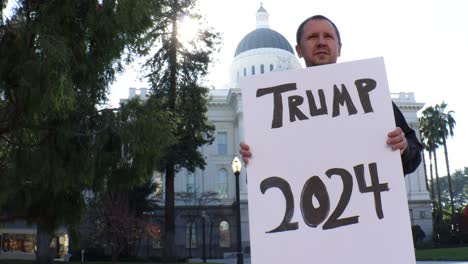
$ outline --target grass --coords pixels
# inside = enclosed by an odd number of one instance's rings
[[[458,261],[468,261],[468,247],[458,247],[456,248],[444,248],[428,249],[415,250],[417,260],[435,260]]]
[[[19,260],[0,260],[0,264],[30,264],[34,263],[33,261]],[[132,262],[123,261],[117,263],[126,264],[181,264],[186,262],[169,263],[157,262],[156,262]],[[88,262],[84,262],[87,264],[111,264],[111,261],[99,261],[93,262],[95,261],[92,261]],[[82,262],[80,261],[74,261],[70,262],[53,262],[62,264],[67,263],[74,264],[78,264]],[[191,262],[191,264],[203,264],[200,262]],[[212,264],[222,264],[220,263],[209,263]]]
[[[430,260],[461,261],[468,261],[468,247],[459,247],[455,248],[446,248],[424,249],[420,249],[415,251],[417,260]],[[0,264],[32,264],[34,261],[4,260],[0,260]],[[128,262],[124,261],[118,263],[127,264],[176,264],[176,263],[147,262]],[[96,262],[84,262],[90,264],[110,264],[110,261],[100,261]],[[82,262],[75,262],[69,262],[77,264]],[[184,262],[178,262],[177,264],[180,264]],[[200,263],[192,263],[195,264],[202,264]],[[214,262],[210,264],[215,264]]]

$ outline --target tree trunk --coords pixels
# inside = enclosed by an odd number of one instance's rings
[[[37,226],[37,241],[36,262],[34,263],[41,264],[47,264],[52,263],[53,260],[52,251],[50,248],[51,239],[51,235],[43,225],[44,224],[38,223]]]
[[[424,150],[425,149],[421,150],[422,162],[423,162],[424,174],[425,178],[426,190],[430,191],[429,185],[428,181],[429,181],[427,173],[426,164],[425,156],[424,154]],[[432,182],[431,183],[432,185]]]
[[[436,150],[433,150],[434,158],[435,171],[436,179],[437,190],[438,204],[438,216],[437,214],[439,224],[441,223],[443,219],[442,216],[442,211],[441,198],[441,194],[439,178],[438,172],[437,159]]]
[[[175,164],[173,160],[168,162],[166,169],[166,181],[165,185],[166,189],[165,196],[165,234],[164,257],[166,261],[174,260],[176,259],[175,250],[175,216],[174,193]],[[172,26],[171,45],[169,55],[169,68],[170,74],[168,98],[170,111],[174,112],[176,108],[177,84],[177,49],[178,45],[177,34],[178,12],[179,8],[178,1],[174,0],[172,7],[173,12],[172,15]],[[173,155],[171,158],[174,159]]]
[[[192,231],[193,223],[194,223],[192,220],[189,226],[190,230],[189,231],[189,258],[192,258],[192,234],[193,236]]]
[[[433,205],[433,212],[436,207],[435,200],[434,180],[433,173],[432,155],[432,151],[429,151],[429,159],[430,165],[429,163],[430,173],[430,183],[431,187],[430,190],[431,194],[431,198]]]
[[[432,155],[432,151],[430,149],[429,152],[429,158],[430,166],[429,164],[430,171],[430,175],[431,187],[430,192],[431,190],[431,196],[433,211],[432,209],[433,225],[433,235],[438,238],[439,236],[439,227],[438,210],[436,211],[437,206],[436,203],[434,182],[433,171]]]
[[[175,173],[174,166],[175,165],[171,164],[166,167],[166,177],[165,188],[166,186],[165,195],[165,232],[164,257],[166,261],[170,261],[176,259],[175,252],[175,219],[174,196],[174,181]]]
[[[213,221],[210,221],[210,227],[209,242],[209,257],[211,260],[212,256],[212,241],[213,225]]]
[[[112,254],[111,258],[112,264],[114,264],[118,263],[118,255],[120,254],[118,254],[116,249],[114,249],[112,250]]]
[[[447,176],[450,199],[451,207],[451,216],[452,228],[456,227],[455,226],[455,212],[456,212],[454,207],[453,192],[451,178],[449,166],[448,155],[447,147],[445,137],[445,135],[444,134],[443,140],[444,152],[445,156],[445,160],[447,172]]]

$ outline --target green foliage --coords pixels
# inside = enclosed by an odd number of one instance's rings
[[[174,143],[175,139],[171,133],[173,126],[169,113],[162,108],[160,100],[154,98],[150,98],[146,101],[142,102],[138,99],[131,100],[126,103],[121,105],[120,111],[116,111],[108,110],[102,113],[102,121],[106,126],[105,130],[101,131],[96,138],[95,144],[98,148],[96,151],[95,164],[96,174],[100,175],[99,180],[95,185],[94,191],[99,192],[107,189],[114,190],[122,190],[126,191],[135,186],[140,186],[148,181],[152,177],[154,170],[161,170],[163,167],[163,156]]]
[[[91,162],[87,151],[90,147],[89,139],[74,132],[78,124],[76,118],[72,117],[63,122],[53,130],[43,130],[22,129],[10,134],[8,138],[8,156],[4,157],[9,165],[3,176],[8,185],[4,186],[7,191],[11,191],[4,209],[8,215],[25,217],[29,220],[45,224],[51,233],[59,224],[66,224],[73,226],[79,222],[80,210],[83,206],[83,201],[80,197],[82,191],[90,177]]]
[[[426,148],[431,149],[436,148],[443,144],[443,140],[449,136],[453,136],[453,130],[456,123],[453,116],[454,111],[446,111],[447,104],[443,101],[442,103],[427,107],[422,113],[422,117],[419,119],[421,131],[426,143]]]
[[[136,243],[152,229],[143,219],[144,212],[150,212],[156,209],[156,202],[153,197],[156,186],[152,181],[153,172],[161,169],[163,156],[175,141],[171,132],[173,128],[169,113],[163,109],[161,101],[155,97],[144,101],[135,98],[121,105],[119,111],[109,110],[103,111],[99,120],[105,128],[94,136],[96,149],[93,157],[96,174],[100,176],[93,187],[94,199],[90,200],[88,217],[92,220],[88,228],[92,241],[110,249],[114,260],[125,250],[134,247]]]
[[[197,167],[204,167],[205,161],[198,148],[212,142],[214,127],[208,123],[206,115],[207,107],[208,89],[200,84],[208,70],[208,66],[219,40],[219,34],[214,32],[209,28],[205,28],[199,31],[197,38],[188,43],[182,43],[178,41],[177,34],[181,16],[200,17],[191,10],[197,2],[192,0],[189,1],[163,1],[163,17],[161,21],[164,26],[156,25],[152,31],[145,35],[146,42],[139,48],[150,54],[149,59],[145,65],[148,72],[148,76],[154,96],[158,98],[164,98],[167,108],[172,112],[175,125],[174,133],[178,141],[166,158],[167,162],[174,163],[178,167],[183,167],[192,171]],[[156,49],[152,47],[157,42]]]
[[[163,131],[172,129],[166,112],[159,113],[160,103],[150,103],[143,105],[135,102],[125,107],[117,114],[110,110],[98,111],[98,105],[105,102],[109,86],[114,79],[116,73],[122,70],[122,56],[127,48],[133,47],[158,19],[161,7],[158,0],[65,0],[61,1],[20,1],[10,20],[0,26],[0,136],[0,172],[0,202],[2,215],[24,218],[45,227],[50,232],[60,225],[67,225],[70,231],[79,223],[84,204],[83,192],[90,189],[99,190],[100,186],[110,174],[116,186],[126,184],[135,185],[144,181],[161,162],[162,153],[174,140]],[[121,151],[115,151],[116,143]]]
[[[452,226],[454,226],[456,221],[455,212],[456,211],[450,170],[446,140],[449,136],[453,136],[453,129],[455,125],[455,121],[452,115],[454,111],[446,111],[447,104],[443,101],[440,105],[430,106],[425,109],[422,113],[422,116],[419,120],[422,141],[425,146],[425,149],[429,152],[431,195],[435,201],[435,193],[437,190],[437,205],[434,204],[434,210],[438,213],[435,215],[434,226],[435,233],[433,237],[441,237],[440,233],[443,220],[443,212],[442,208],[446,205],[442,205],[442,196],[441,185],[439,176],[436,149],[443,145],[447,172],[448,192],[451,217],[450,217]],[[434,164],[436,183],[433,182],[432,157],[434,157]]]
[[[427,151],[433,151],[442,144],[439,132],[439,129],[432,120],[432,119],[435,114],[435,109],[432,107],[428,107],[423,111],[422,115],[419,119],[419,124],[422,137],[422,141]]]
[[[20,1],[11,19],[0,25],[0,179],[0,214],[21,217],[40,224],[50,232],[60,225],[67,225],[72,232],[79,220],[85,204],[84,191],[92,190],[97,194],[126,191],[147,182],[154,171],[169,167],[178,168],[184,167],[191,171],[205,164],[199,147],[212,141],[214,127],[208,123],[206,115],[207,89],[200,84],[205,75],[219,35],[205,29],[189,48],[177,42],[177,29],[180,16],[189,14],[197,1],[155,0],[64,0],[60,1]],[[123,60],[132,61],[134,55],[148,55],[147,74],[153,93],[146,103],[131,100],[118,111],[110,109],[98,110],[99,105],[105,102],[109,86],[122,67]],[[1,8],[7,2],[1,1]]]
[[[457,209],[462,208],[468,204],[468,167],[466,167],[462,170],[456,170],[451,176],[453,191],[454,207]],[[440,185],[442,205],[445,210],[450,210],[450,201],[448,185],[448,177],[440,177]]]
[[[164,162],[166,182],[165,189],[165,243],[164,254],[167,259],[175,258],[175,221],[174,198],[174,178],[178,169],[185,168],[192,172],[197,168],[203,168],[206,162],[200,150],[202,146],[213,141],[214,126],[209,123],[206,115],[207,109],[208,89],[201,84],[204,77],[207,73],[209,63],[218,43],[219,35],[208,28],[200,30],[198,37],[189,43],[181,43],[178,38],[178,29],[180,25],[180,19],[184,16],[200,18],[193,10],[197,0],[172,0],[168,1],[161,1],[162,10],[160,23],[155,23],[151,30],[147,32],[139,43],[131,50],[149,58],[145,64],[146,74],[151,87],[152,97],[160,99],[164,102],[164,108],[171,113],[170,119],[174,127],[171,131],[176,140],[164,157]]]
[[[468,204],[468,167],[465,167],[464,170],[458,170],[453,173],[451,177],[454,197],[454,207],[456,210],[453,214],[450,200],[448,178],[446,177],[440,177],[439,184],[441,192],[441,210],[439,210],[439,206],[434,207],[434,213],[436,216],[441,215],[440,221],[435,217],[434,226],[434,236],[435,242],[442,245],[457,244],[467,240],[466,238],[464,209]]]
[[[168,258],[175,258],[175,239],[174,180],[177,169],[184,168],[192,172],[197,168],[203,168],[206,162],[200,150],[202,146],[213,141],[214,126],[209,123],[206,114],[208,89],[202,85],[202,81],[207,72],[209,63],[216,48],[220,36],[208,27],[200,31],[198,37],[189,43],[183,43],[179,41],[178,30],[180,26],[180,19],[184,16],[200,18],[193,10],[197,0],[166,0],[161,2],[161,19],[147,32],[139,43],[132,47],[132,51],[148,57],[145,68],[152,92],[151,96],[162,100],[164,106],[171,114],[171,120],[174,126],[172,133],[177,140],[164,157],[164,162],[166,182],[165,195],[165,242],[164,255]]]

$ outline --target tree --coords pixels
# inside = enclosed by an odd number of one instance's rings
[[[129,194],[130,207],[133,208],[134,213],[136,218],[141,219],[146,223],[147,223],[146,228],[147,226],[146,234],[151,235],[148,238],[158,237],[160,234],[159,226],[153,224],[151,216],[155,211],[161,209],[157,202],[157,197],[155,194],[155,190],[162,188],[158,182],[154,182],[152,179],[142,186],[138,186],[132,189]],[[142,240],[140,240],[134,245],[130,245],[127,249],[127,255],[136,257],[138,254],[138,250],[140,247]]]
[[[112,263],[117,263],[119,257],[124,250],[128,250],[132,247],[138,247],[138,242],[142,239],[156,234],[152,233],[155,229],[152,224],[136,214],[135,208],[131,206],[131,201],[128,192],[109,191],[100,196],[96,196],[100,198],[94,201],[98,203],[93,203],[92,222],[89,226],[91,237],[91,241],[99,246],[111,249]]]
[[[441,145],[444,146],[445,158],[446,165],[448,178],[450,201],[452,216],[452,221],[456,220],[455,219],[455,210],[453,200],[453,193],[451,181],[446,142],[447,135],[453,135],[453,128],[455,124],[455,121],[452,115],[453,111],[449,111],[447,114],[445,110],[447,105],[443,102],[439,105],[431,106],[427,108],[423,111],[423,123],[422,132],[426,138],[430,137],[433,142],[436,142],[435,149]],[[435,150],[433,151],[434,157],[436,154]],[[437,168],[437,161],[435,161],[435,165]],[[438,172],[436,169],[436,175]]]
[[[164,236],[165,240],[164,255],[166,259],[175,259],[175,218],[174,195],[174,180],[176,172],[181,168],[185,168],[190,171],[194,171],[197,167],[202,168],[205,164],[204,158],[200,150],[202,146],[212,142],[214,127],[208,123],[206,114],[207,110],[207,99],[208,89],[200,84],[203,78],[207,73],[208,66],[218,40],[218,34],[206,29],[200,31],[197,38],[189,43],[181,43],[178,39],[179,24],[182,16],[190,16],[198,20],[199,16],[193,14],[193,9],[197,0],[167,0],[162,2],[163,18],[159,24],[154,23],[154,28],[146,34],[142,43],[134,49],[141,54],[148,54],[149,58],[145,65],[148,72],[147,76],[152,89],[152,96],[164,99],[166,109],[172,113],[171,120],[176,126],[172,133],[178,141],[165,156],[165,227]]]
[[[121,106],[120,111],[107,111],[102,121],[107,125],[105,132],[96,137],[96,145],[101,146],[96,153],[94,159],[96,172],[101,175],[100,180],[94,187],[92,192],[96,194],[95,201],[91,207],[96,209],[93,214],[95,218],[94,240],[111,248],[113,264],[117,261],[120,254],[125,250],[135,247],[148,230],[154,230],[151,225],[143,220],[143,213],[155,210],[156,202],[148,196],[152,195],[155,189],[152,179],[154,171],[162,170],[162,158],[167,149],[171,147],[174,140],[171,133],[172,125],[169,120],[167,111],[161,109],[162,105],[158,98],[150,98],[142,102],[138,99],[133,99]]]
[[[421,134],[421,138],[425,149],[429,154],[430,171],[431,183],[431,189],[432,199],[435,199],[434,190],[434,186],[437,188],[437,207],[434,203],[435,221],[434,226],[437,232],[438,227],[442,220],[441,201],[441,195],[439,181],[436,150],[439,145],[441,144],[438,135],[438,128],[434,126],[434,123],[432,122],[432,118],[434,110],[432,107],[428,107],[422,112],[422,116],[419,118],[419,122]],[[436,186],[434,184],[433,175],[433,156],[434,160],[436,179]]]
[[[424,169],[426,182],[426,186],[427,186],[431,196],[430,195],[433,205],[434,210],[436,208],[436,204],[434,184],[433,170],[432,157],[432,152],[434,148],[433,143],[431,140],[427,140],[423,134],[422,132],[420,133],[421,141],[424,147],[422,155],[423,159],[423,164],[425,167]],[[428,179],[427,178],[427,172],[425,159],[424,150],[428,151],[429,157],[429,171],[430,175],[429,184],[427,184]],[[423,131],[423,130],[427,128],[425,126],[424,121],[421,117],[419,120],[420,127],[420,131]]]
[[[443,216],[439,229],[440,231],[439,242],[444,243],[459,243],[463,238],[463,212],[468,203],[468,167],[465,167],[464,170],[457,170],[451,175],[454,198],[455,215],[455,219],[452,218],[453,215],[452,210],[449,190],[448,177],[441,177],[440,180],[442,207],[440,211],[443,212]]]
[[[84,206],[83,191],[91,187],[99,175],[94,173],[94,156],[96,135],[107,125],[99,121],[104,112],[98,110],[98,105],[105,101],[108,87],[122,67],[121,57],[125,49],[139,40],[160,14],[159,0],[142,1],[126,0],[84,0],[44,1],[24,0],[18,2],[18,7],[11,18],[0,25],[0,136],[0,153],[2,170],[1,177],[0,203],[5,205],[1,213],[22,217],[31,222],[36,222],[38,227],[37,263],[46,263],[52,261],[49,254],[50,234],[60,225],[67,225],[72,236]],[[6,1],[1,1],[2,13]]]
[[[461,210],[464,206],[468,205],[468,167],[466,167],[462,170],[457,170],[453,173],[451,177],[452,181],[452,186],[454,206],[457,210]],[[444,204],[444,209],[451,210],[450,197],[448,179],[448,177],[441,177],[440,181],[443,205]]]
[[[439,174],[437,164],[437,155],[436,151],[438,146],[441,144],[440,139],[438,136],[438,129],[432,121],[432,118],[434,110],[432,107],[427,107],[422,113],[422,115],[419,119],[419,125],[421,133],[421,140],[423,144],[426,151],[429,152],[429,167],[431,178],[431,196],[433,200],[434,233],[434,237],[438,239],[439,235],[440,226],[442,223],[443,216],[442,215],[442,203],[440,187],[439,180]],[[436,177],[436,183],[434,186],[433,167],[433,163]],[[435,202],[434,188],[436,186],[437,194],[437,202]]]
[[[449,166],[448,155],[446,140],[449,136],[453,136],[453,129],[456,123],[453,116],[454,111],[450,111],[446,112],[447,104],[442,101],[441,105],[436,105],[435,108],[437,114],[434,118],[434,122],[438,125],[440,133],[440,137],[444,148],[445,159],[447,172],[447,176],[449,191],[450,202],[451,206],[452,224],[454,224],[455,218],[455,207],[453,197],[454,197]]]

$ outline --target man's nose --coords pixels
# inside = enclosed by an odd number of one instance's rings
[[[319,36],[318,39],[318,45],[325,45],[326,44],[325,37],[323,36]]]

